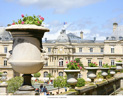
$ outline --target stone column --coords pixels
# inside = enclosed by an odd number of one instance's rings
[[[0,87],[0,95],[7,95],[7,88],[8,84],[6,83],[7,84],[2,84],[1,82]]]

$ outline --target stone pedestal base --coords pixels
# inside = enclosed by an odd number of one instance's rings
[[[8,84],[6,83],[1,83],[0,86],[0,95],[7,95],[7,88]]]
[[[19,91],[19,90],[15,92],[14,95],[35,95],[36,94],[35,91]]]

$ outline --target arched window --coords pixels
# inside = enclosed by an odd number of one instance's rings
[[[59,76],[63,76],[63,72],[59,72]]]
[[[7,73],[5,70],[3,73]]]
[[[63,59],[61,57],[59,60],[59,66],[62,67],[63,65]]]
[[[110,37],[113,39],[111,40],[115,40],[115,37],[114,36]]]
[[[46,70],[44,73],[44,77],[47,77],[48,73]]]

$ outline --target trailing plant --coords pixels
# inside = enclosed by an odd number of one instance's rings
[[[116,67],[116,65],[112,65],[109,67],[114,68]]]
[[[97,78],[102,78],[104,77],[100,74],[103,72],[98,72],[97,74]]]
[[[66,70],[78,70],[78,69],[82,70],[84,67],[82,63],[79,58],[74,59],[76,60],[71,60],[68,64],[68,60],[66,63],[67,63],[67,67]]]
[[[21,86],[23,82],[23,78],[21,77],[15,76],[17,77],[11,78],[11,79],[7,81],[8,85],[7,89],[8,93],[13,93]]]
[[[102,67],[105,68],[109,68],[109,66],[106,62],[106,65],[104,62]]]
[[[79,87],[85,86],[85,80],[83,78],[79,78],[78,77],[76,86]]]
[[[91,62],[90,64],[89,62],[89,67],[98,67],[96,63],[97,62]]]
[[[33,16],[22,15],[24,14],[21,15],[22,19],[18,19],[17,23],[16,21],[13,21],[12,25],[19,24],[33,24],[39,26],[41,25],[44,20],[44,18],[39,15],[37,16],[33,15]]]

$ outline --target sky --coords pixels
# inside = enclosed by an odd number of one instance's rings
[[[14,20],[16,21],[21,18],[21,14],[32,16],[33,14],[37,16],[38,15],[40,15],[45,18],[44,19],[45,27],[49,28],[50,30],[50,32],[45,33],[43,39],[46,38],[49,40],[56,39],[60,34],[60,32],[64,25],[64,22],[67,22],[66,26],[65,24],[67,34],[68,33],[73,33],[78,36],[80,36],[80,32],[82,31],[84,32],[83,37],[85,39],[89,39],[93,40],[93,39],[95,36],[97,40],[105,40],[106,38],[107,37],[111,35],[113,31],[113,24],[114,22],[118,23],[119,26],[123,25],[123,0],[0,0],[0,26],[6,27],[8,25],[6,24],[11,24],[13,21]]]

